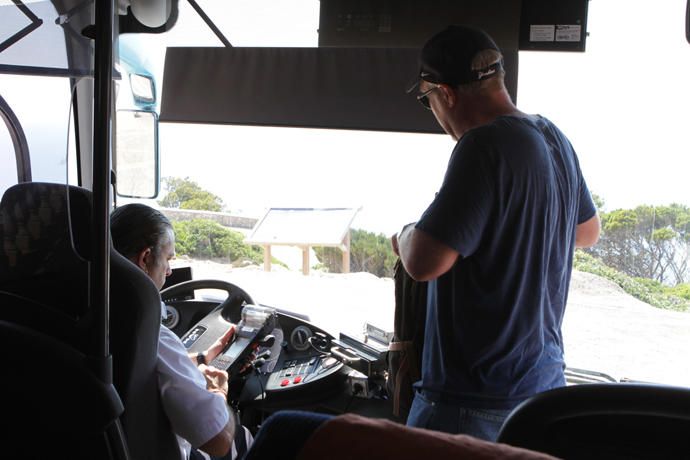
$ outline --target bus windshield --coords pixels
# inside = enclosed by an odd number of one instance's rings
[[[589,3],[586,52],[520,51],[516,102],[521,111],[543,115],[559,126],[572,142],[602,220],[602,239],[592,249],[577,251],[563,327],[567,367],[606,374],[614,379],[690,385],[690,365],[684,354],[690,347],[690,192],[686,177],[690,164],[686,107],[690,106],[690,47],[683,36],[686,0],[655,2],[613,0]],[[159,208],[173,221],[177,238],[175,267],[192,267],[194,279],[224,279],[245,289],[259,303],[301,314],[330,333],[363,334],[366,324],[392,332],[395,306],[391,236],[420,216],[439,190],[454,143],[448,135],[393,132],[164,122],[158,125],[160,192],[154,200],[117,197],[117,205],[138,200]],[[76,183],[75,140],[69,132],[72,81],[66,77],[33,77],[0,74],[0,94],[17,116],[28,139],[34,180]],[[201,6],[234,47],[318,47],[319,0],[245,2],[236,0],[212,0]],[[169,32],[153,34],[126,33],[119,37],[122,75],[117,94],[117,109],[132,110],[132,89],[139,81],[128,78],[126,62],[134,63],[155,81],[158,96],[165,84],[164,67],[166,48],[177,46],[225,46],[187,2],[180,2],[177,23]],[[348,209],[353,218],[337,227],[344,237],[330,245],[283,239],[272,244],[251,238],[272,211]],[[3,153],[0,174],[0,192],[17,182],[14,155]],[[328,223],[312,216],[298,224],[318,239]],[[12,130],[0,124],[0,152],[12,152]],[[158,99],[146,109],[160,111]]]
[[[677,0],[654,6],[658,21],[648,22],[649,4],[638,2],[594,2],[589,6],[587,51],[582,53],[521,52],[517,104],[524,112],[539,113],[556,123],[572,141],[605,226],[602,242],[590,251],[578,251],[564,327],[567,366],[605,373],[617,380],[624,379],[690,385],[690,366],[682,353],[690,344],[689,236],[690,194],[684,176],[689,169],[684,108],[690,101],[690,49],[683,39],[684,1]],[[339,248],[310,248],[309,275],[303,274],[303,248],[277,245],[271,248],[271,272],[264,269],[262,248],[232,258],[209,247],[191,247],[202,225],[178,224],[177,265],[192,265],[196,277],[226,279],[246,288],[260,302],[305,314],[331,332],[360,333],[366,322],[391,331],[394,306],[390,236],[419,217],[439,188],[453,144],[450,136],[339,130],[162,123],[160,127],[162,192],[157,205],[201,209],[249,218],[255,224],[272,208],[323,208],[344,207],[358,210],[350,226],[351,248],[350,273],[343,273]],[[273,7],[239,2],[208,3],[207,11],[234,46],[318,46],[318,1],[291,2],[289,10],[278,1]],[[223,45],[183,3],[177,27],[165,37],[145,37],[150,47],[190,45],[217,46]],[[174,200],[184,188],[200,193],[196,204]],[[641,271],[640,265],[646,256],[667,269]],[[247,237],[252,225],[232,229]],[[161,53],[155,65],[163,82]],[[625,9],[627,21],[617,20]]]

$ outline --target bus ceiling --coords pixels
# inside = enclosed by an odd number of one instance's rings
[[[356,2],[345,0],[320,0],[318,48],[263,47],[259,48],[217,47],[169,48],[166,57],[161,105],[161,121],[191,123],[255,125],[434,133],[442,132],[433,119],[419,109],[414,97],[406,94],[418,71],[418,50],[429,36],[451,23],[468,23],[484,29],[494,38],[504,54],[507,88],[513,99],[517,102],[518,50],[581,52],[585,51],[588,0],[522,0],[433,0],[426,2],[415,0],[364,0]]]

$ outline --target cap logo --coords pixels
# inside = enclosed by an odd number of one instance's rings
[[[493,75],[496,71],[496,69],[495,68],[491,68],[485,71],[477,71],[477,80],[480,80],[486,77]]]
[[[421,77],[423,78],[428,76],[431,75],[429,72],[425,72],[423,70],[420,74],[420,78]]]

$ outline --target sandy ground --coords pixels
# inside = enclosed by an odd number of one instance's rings
[[[610,281],[588,273],[574,272],[572,279],[568,305],[563,327],[567,364],[572,367],[587,368],[607,373],[618,379],[625,378],[629,379],[690,386],[690,314],[658,309],[638,300],[627,294],[619,287]]]
[[[574,271],[563,328],[567,366],[603,372],[617,379],[626,379],[690,386],[690,313],[682,313],[658,309],[635,299],[607,280],[591,274]],[[394,306],[393,281],[366,273],[331,274],[314,271],[306,277],[299,271],[276,267],[269,273],[258,267],[237,268],[208,261],[195,261],[180,259],[174,263],[178,266],[192,266],[194,279],[222,279],[238,285],[248,292],[256,302],[309,315],[313,323],[337,336],[339,332],[361,335],[365,321],[386,330],[392,330]]]

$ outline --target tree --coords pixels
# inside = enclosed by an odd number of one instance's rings
[[[354,272],[368,272],[380,277],[392,277],[396,257],[392,250],[390,240],[387,236],[353,228],[351,232],[350,256],[351,264],[350,270]],[[314,247],[315,252],[320,262],[331,272],[342,272],[342,252],[339,248],[325,247]]]
[[[666,284],[678,284],[690,280],[690,207],[678,204],[672,204],[668,206],[639,206],[633,209],[620,209],[607,213],[601,213],[602,225],[602,235],[599,243],[588,251],[602,260],[605,264],[632,276],[653,279]]]
[[[203,219],[192,219],[192,220],[173,222],[173,227],[176,237],[176,252],[181,255],[187,255],[191,257],[203,258],[222,259],[232,262],[241,262],[250,261],[255,264],[260,264],[263,260],[263,252],[261,248],[244,243],[244,235],[239,232],[228,229],[214,221]]]
[[[183,178],[168,177],[163,179],[164,185],[167,192],[164,198],[157,203],[164,207],[196,210],[219,211],[223,210],[223,202],[221,198],[216,195],[201,188],[198,184],[187,177]]]

